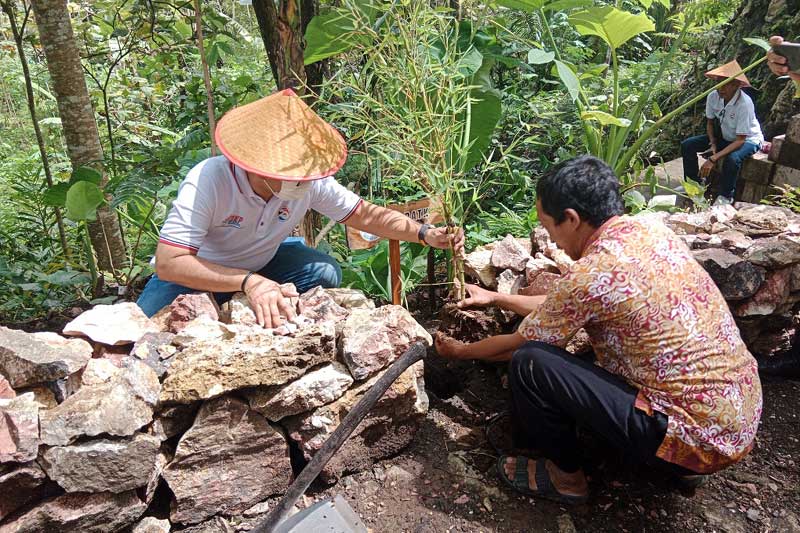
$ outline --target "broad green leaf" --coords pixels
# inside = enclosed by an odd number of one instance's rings
[[[556,0],[556,1],[548,3],[543,7],[544,10],[553,12],[558,11],[566,11],[577,8],[583,8],[592,6],[595,3],[591,0]]]
[[[653,3],[653,0],[637,0],[639,4],[643,7],[644,7],[645,11],[649,10]]]
[[[491,141],[492,135],[502,115],[501,99],[493,92],[476,90],[471,92],[472,103],[471,107],[470,138],[471,144],[466,164],[466,170],[470,169],[480,162]]]
[[[581,119],[586,120],[595,120],[604,126],[613,125],[621,127],[628,127],[632,121],[628,119],[614,116],[606,112],[596,110],[583,112],[581,115]]]
[[[79,181],[71,186],[66,195],[66,200],[65,205],[67,218],[74,221],[91,221],[96,219],[96,210],[104,201],[103,194],[96,184],[86,181]]]
[[[634,14],[610,6],[594,7],[572,14],[569,19],[581,35],[587,36],[592,35],[597,36],[604,40],[612,49],[616,49],[637,35],[655,30],[655,26],[645,13]]]
[[[189,39],[192,35],[192,29],[189,24],[187,24],[184,20],[178,19],[174,25],[175,28],[181,36],[185,39]]]
[[[641,192],[637,190],[628,190],[624,195],[624,199],[626,204],[631,207],[636,211],[640,211],[646,207],[647,201]]]
[[[70,185],[82,181],[89,182],[98,185],[101,183],[103,176],[101,172],[91,167],[82,166],[75,169],[72,173],[69,182]]]
[[[527,57],[528,64],[543,64],[550,63],[555,57],[555,53],[536,48],[533,48],[529,50]]]
[[[580,82],[571,68],[564,62],[557,60],[556,59],[555,64],[557,71],[559,77],[567,89],[570,96],[573,102],[578,100],[580,93]]]
[[[743,40],[748,43],[760,47],[766,51],[770,51],[771,47],[769,43],[765,40],[760,38],[744,38]]]
[[[546,2],[546,0],[497,0],[497,4],[504,7],[530,12],[536,11],[542,8]]]
[[[465,77],[469,77],[476,73],[480,68],[483,62],[483,55],[474,47],[468,50],[458,61],[458,71]]]
[[[358,37],[353,35],[354,27],[348,13],[337,11],[313,17],[306,29],[305,35],[306,45],[304,53],[304,64],[309,65],[347,51],[353,47],[358,41]]]
[[[702,196],[705,190],[703,186],[699,183],[687,178],[682,181],[682,185],[686,193],[691,197]]]
[[[71,185],[68,183],[58,183],[44,191],[42,198],[44,204],[49,206],[60,207],[64,207],[67,193]]]

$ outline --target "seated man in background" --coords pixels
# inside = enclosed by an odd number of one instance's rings
[[[683,161],[684,177],[699,182],[700,178],[707,179],[717,161],[724,160],[718,196],[714,205],[733,203],[737,178],[743,162],[759,150],[764,140],[760,125],[756,117],[753,101],[741,88],[751,86],[745,74],[739,74],[729,82],[708,95],[706,102],[706,134],[688,138],[681,143],[681,150]],[[707,72],[706,76],[718,82],[722,81],[742,71],[736,60]],[[710,154],[702,167],[698,169],[697,154],[710,149]],[[719,124],[719,133],[715,125],[717,120]]]
[[[273,329],[296,317],[288,299],[298,294],[281,287],[282,283],[293,283],[301,293],[316,286],[337,287],[341,280],[341,269],[333,258],[302,243],[301,239],[287,240],[310,208],[334,220],[389,239],[419,242],[438,248],[454,247],[457,252],[463,249],[463,232],[421,225],[400,213],[367,202],[338,183],[333,176],[344,164],[347,154],[345,142],[337,131],[314,112],[292,90],[284,90],[228,112],[216,126],[215,139],[224,156],[211,157],[192,168],[182,183],[161,232],[155,256],[155,274],[149,279],[137,303],[150,317],[181,294],[203,291],[213,291],[219,304],[225,301],[237,290],[245,293],[260,325]]]
[[[609,166],[593,156],[581,156],[556,166],[538,180],[536,189],[538,218],[552,240],[576,261],[545,296],[504,296],[470,285],[464,305],[497,305],[526,316],[515,333],[491,337],[469,345],[439,335],[436,340],[437,353],[447,358],[510,361],[509,382],[512,395],[512,416],[518,448],[536,450],[541,459],[501,456],[498,465],[500,478],[517,491],[569,503],[584,502],[589,495],[575,426],[592,430],[636,460],[658,467],[688,483],[702,481],[696,474],[709,474],[740,461],[751,449],[761,416],[762,400],[756,361],[745,347],[725,300],[705,270],[695,261],[686,244],[660,222],[624,215],[618,180]],[[597,364],[573,356],[563,348],[581,327],[589,334]]]

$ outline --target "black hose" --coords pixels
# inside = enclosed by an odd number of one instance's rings
[[[278,505],[270,511],[263,521],[255,525],[251,533],[271,533],[278,524],[282,522],[299,497],[301,496],[372,408],[399,376],[413,364],[423,359],[427,352],[426,346],[420,342],[416,342],[399,358],[391,365],[350,411],[291,485]]]

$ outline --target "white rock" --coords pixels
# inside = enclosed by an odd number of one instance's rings
[[[131,301],[112,305],[98,305],[80,315],[64,327],[63,334],[70,336],[85,336],[97,342],[110,345],[121,345],[134,343],[146,333],[151,332],[158,332],[159,328],[146,316],[139,306]]]

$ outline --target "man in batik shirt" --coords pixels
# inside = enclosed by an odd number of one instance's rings
[[[442,356],[462,359],[511,360],[509,379],[513,400],[513,422],[521,441],[516,446],[537,451],[541,459],[501,456],[497,466],[503,481],[522,493],[573,503],[585,501],[588,491],[575,430],[577,425],[595,431],[635,459],[661,468],[686,480],[696,480],[741,460],[751,450],[761,415],[762,399],[756,361],[747,350],[722,295],[682,241],[660,222],[650,218],[625,216],[617,178],[606,164],[592,156],[582,156],[555,167],[537,182],[537,208],[540,221],[554,242],[576,261],[544,297],[502,295],[468,285],[470,296],[464,303],[471,305],[497,305],[527,316],[515,333],[488,338],[469,345],[439,336],[435,345]],[[596,357],[596,364],[575,357],[562,349],[581,327],[588,332]]]

